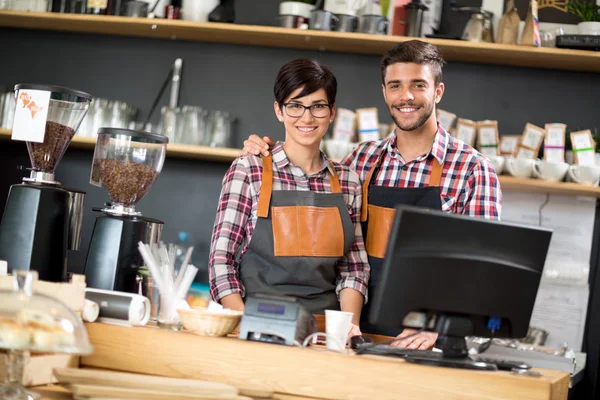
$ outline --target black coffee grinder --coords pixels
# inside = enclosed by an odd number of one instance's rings
[[[25,140],[31,163],[31,176],[23,179],[23,183],[11,186],[0,225],[0,260],[8,261],[8,272],[14,269],[25,270],[36,270],[40,280],[59,282],[67,279],[67,250],[78,250],[81,230],[83,204],[85,192],[64,187],[54,179],[54,172],[88,110],[92,98],[90,94],[67,88],[47,85],[27,84],[19,84],[15,86],[16,105],[12,136],[13,140]]]
[[[105,208],[94,210],[103,213],[96,220],[88,252],[85,269],[86,282],[91,288],[139,293],[138,268],[145,263],[138,250],[138,242],[149,243],[159,243],[163,227],[163,221],[145,217],[135,210],[135,206],[148,192],[160,173],[164,163],[168,138],[162,135],[125,129],[109,128],[100,128],[98,134],[90,180],[91,185],[102,186],[107,190],[112,202],[106,204]]]

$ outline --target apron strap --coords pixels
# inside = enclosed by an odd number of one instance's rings
[[[268,216],[271,197],[272,191],[273,175],[272,158],[270,152],[268,156],[261,155],[262,163],[262,174],[261,187],[258,202],[257,216],[260,218],[267,218]]]
[[[368,191],[371,181],[373,175],[380,162],[383,157],[385,150],[380,155],[371,169],[368,173],[363,184],[363,194],[361,216],[361,222],[365,222],[367,220],[368,212]],[[430,179],[428,187],[439,187],[441,183],[441,177],[443,170],[444,163],[439,164],[434,157],[432,164],[432,168],[430,174]]]
[[[329,168],[328,169],[330,180],[332,193],[341,193],[341,189],[339,180],[337,172],[333,164],[330,160],[328,160],[328,164]]]
[[[439,187],[441,183],[441,177],[443,170],[444,163],[439,164],[434,156],[432,163],[432,167],[430,175],[430,180],[428,186],[431,187]]]
[[[267,218],[268,216],[270,203],[272,192],[273,174],[272,157],[270,154],[267,156],[261,155],[263,168],[262,172],[261,187],[258,202],[257,216],[261,218]],[[332,193],[341,193],[341,188],[337,172],[332,162],[330,160],[328,163],[329,168],[328,168],[331,184],[331,189]]]
[[[365,222],[367,218],[368,210],[368,193],[371,180],[374,173],[376,169],[381,161],[386,150],[384,149],[378,157],[376,161],[369,171],[367,175],[363,184],[362,195],[363,193],[361,212],[361,222]]]

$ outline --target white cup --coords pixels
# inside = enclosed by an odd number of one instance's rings
[[[571,179],[575,182],[585,185],[594,186],[598,186],[600,178],[600,167],[598,166],[575,165],[571,165],[568,169],[568,174]]]
[[[327,335],[326,342],[326,349],[340,351],[345,349],[349,331],[350,331],[353,313],[334,310],[325,310],[326,324],[326,331]]]
[[[569,166],[566,162],[550,162],[542,160],[536,160],[535,165],[534,163],[533,173],[536,178],[548,181],[556,182],[561,181],[564,179],[567,173]]]
[[[532,177],[533,173],[533,168],[536,160],[530,159],[524,159],[510,158],[506,159],[505,166],[510,175],[520,178],[528,178]]]
[[[308,19],[310,18],[310,12],[314,9],[314,5],[299,2],[291,1],[285,1],[280,3],[279,8],[279,15],[291,15],[304,17]]]
[[[491,156],[493,157],[488,157],[493,166],[496,173],[496,175],[500,175],[503,172],[504,168],[506,159],[502,156]]]

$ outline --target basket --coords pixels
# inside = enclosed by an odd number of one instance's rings
[[[243,313],[239,311],[227,310],[227,313],[223,313],[209,312],[204,306],[187,310],[178,310],[183,326],[185,329],[202,336],[225,336],[232,332],[239,323]]]

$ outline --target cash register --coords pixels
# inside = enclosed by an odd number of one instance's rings
[[[316,319],[296,298],[284,296],[254,295],[247,298],[240,328],[239,338],[245,340],[294,346],[303,342],[305,338],[317,331]]]

